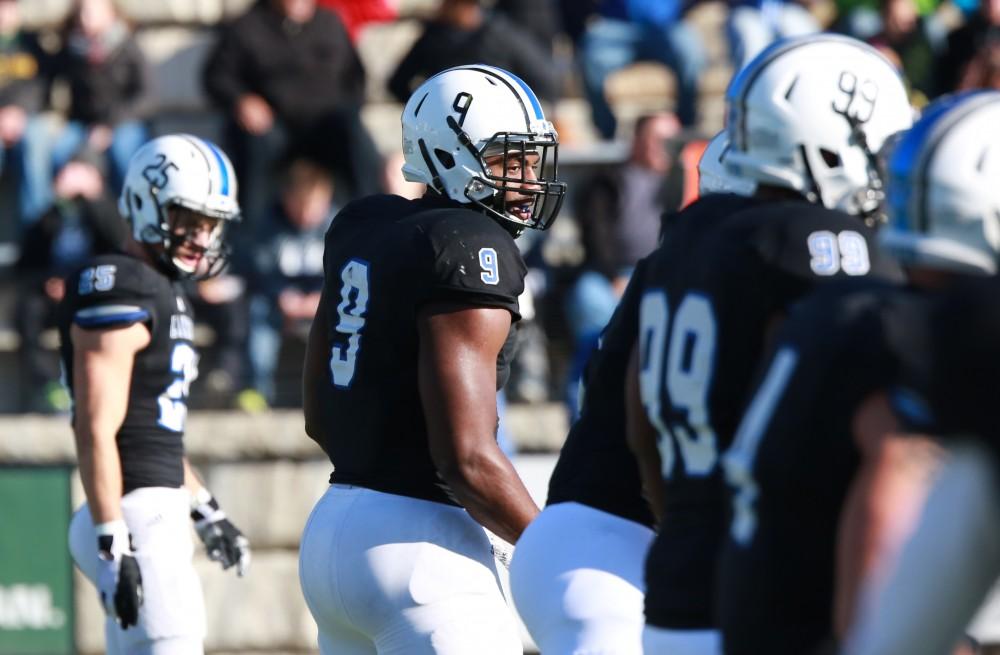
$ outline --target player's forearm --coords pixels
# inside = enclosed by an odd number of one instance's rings
[[[123,490],[122,475],[118,449],[113,433],[96,433],[87,427],[77,427],[75,434],[81,479],[94,523],[99,524],[122,518],[121,501]]]
[[[201,480],[196,473],[188,460],[187,456],[184,456],[183,460],[184,470],[184,478],[183,485],[188,492],[194,497],[204,486]]]
[[[539,510],[507,457],[494,443],[492,448],[483,448],[455,459],[452,463],[439,469],[442,476],[449,485],[458,500],[474,519],[499,537],[514,544]]]

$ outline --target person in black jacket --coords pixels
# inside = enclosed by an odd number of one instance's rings
[[[377,151],[359,116],[364,96],[365,73],[360,60],[339,17],[316,4],[315,0],[260,0],[243,15],[224,28],[202,74],[208,96],[227,116],[231,152],[243,184],[241,204],[252,229],[258,225],[274,192],[271,183],[274,164],[285,150],[305,150],[342,177],[353,197],[377,192],[382,167]]]
[[[65,277],[93,255],[117,251],[125,238],[125,227],[106,191],[100,159],[95,153],[84,151],[64,166],[56,175],[53,187],[56,201],[26,232],[22,241],[20,258],[16,266],[18,285],[18,308],[15,318],[21,342],[20,355],[22,408],[29,411],[55,411],[68,409],[68,398],[59,380],[58,356],[44,346],[42,334],[56,325],[56,307],[65,295]]]
[[[551,65],[552,57],[530,33],[501,13],[489,15],[483,10],[480,0],[442,0],[433,19],[426,23],[422,34],[398,65],[388,82],[389,91],[399,102],[405,102],[418,85],[437,72],[463,64],[480,63],[504,68],[524,80],[542,100],[552,102],[558,98],[558,80]]]
[[[58,170],[69,161],[83,148],[106,154],[109,165],[108,173],[110,188],[118,190],[121,186],[129,159],[147,139],[148,135],[144,120],[151,98],[149,72],[147,63],[133,36],[130,27],[111,0],[76,0],[62,30],[62,48],[54,57],[52,75],[66,80],[70,91],[68,122],[53,145],[52,156],[53,170]]]

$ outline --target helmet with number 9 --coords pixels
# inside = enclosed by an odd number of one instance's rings
[[[407,181],[425,183],[432,189],[456,202],[476,205],[517,235],[525,227],[546,230],[557,217],[567,186],[558,180],[558,137],[552,125],[545,117],[538,99],[529,87],[516,76],[500,68],[483,65],[465,65],[445,70],[428,79],[411,95],[402,113],[403,176]],[[500,158],[499,174],[488,164]],[[512,194],[519,200],[510,202]]]
[[[723,158],[729,147],[728,134],[724,129],[709,141],[698,163],[698,179],[699,195],[704,195],[712,193],[730,193],[743,196],[752,196],[757,186],[753,180],[745,179],[735,176],[723,165]]]
[[[179,276],[203,279],[219,273],[224,269],[228,253],[224,240],[226,224],[239,221],[241,214],[237,198],[237,182],[232,164],[222,150],[208,141],[186,134],[173,134],[156,138],[143,145],[131,158],[118,202],[119,212],[130,223],[134,240],[149,247],[160,244],[162,248],[149,248],[168,270]],[[203,255],[204,265],[194,270],[173,254],[185,237],[173,230],[172,215],[177,208],[218,221]]]
[[[882,246],[908,265],[968,273],[992,275],[997,274],[1000,249],[1000,91],[975,91],[939,99],[926,108],[921,119],[894,144],[888,159],[887,200],[889,223],[880,235]]]
[[[896,68],[874,48],[856,39],[832,34],[820,34],[778,41],[759,54],[734,77],[727,90],[727,129],[731,143],[723,161],[735,176],[754,179],[760,184],[792,189],[826,207],[873,219],[879,211],[883,194],[876,156],[886,139],[911,125],[913,117],[904,82]]]

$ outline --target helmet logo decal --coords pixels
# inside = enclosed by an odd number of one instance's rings
[[[466,117],[473,100],[473,95],[463,91],[457,94],[452,107],[459,116],[458,123],[459,127],[463,126]]]
[[[859,85],[857,76],[849,71],[842,71],[838,80],[838,90],[844,94],[832,102],[832,107],[835,112],[844,116],[853,124],[858,123],[864,123],[870,120],[874,112],[879,89],[876,83],[871,80],[864,80]]]
[[[157,153],[153,163],[143,168],[142,174],[144,178],[153,188],[158,190],[164,188],[167,184],[169,180],[168,171],[173,170],[178,171],[179,169],[177,165],[167,159],[166,155],[162,153]]]

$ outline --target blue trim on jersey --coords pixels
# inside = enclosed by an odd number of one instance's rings
[[[149,312],[144,310],[124,313],[119,313],[86,317],[75,316],[73,321],[82,327],[88,327],[108,325],[118,323],[133,323],[147,320],[150,316]]]
[[[503,72],[518,83],[527,96],[535,113],[535,118],[539,120],[544,120],[544,115],[539,101],[529,86],[517,76],[505,70]]]
[[[225,161],[215,145],[207,141],[204,142],[215,158],[220,169],[221,183],[221,194],[225,196],[230,196],[229,189],[230,188],[228,171]]]

